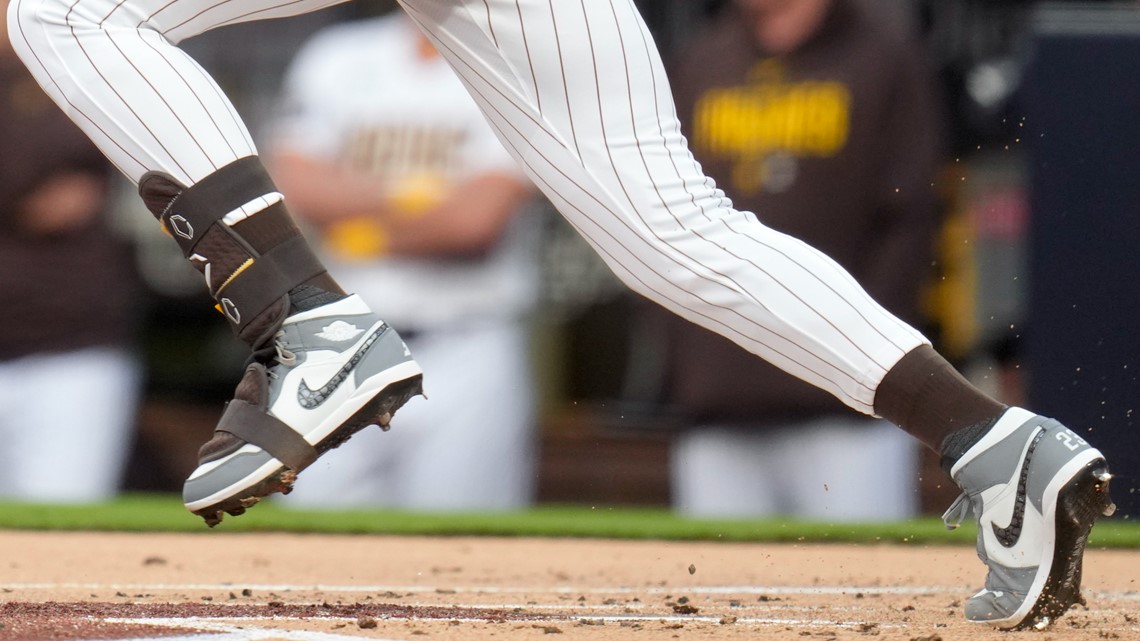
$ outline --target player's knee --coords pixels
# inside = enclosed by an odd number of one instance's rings
[[[35,52],[50,47],[50,41],[55,34],[64,34],[76,24],[76,20],[68,21],[68,6],[64,0],[11,0],[8,7],[7,20],[9,38],[14,51],[31,67],[36,56]]]

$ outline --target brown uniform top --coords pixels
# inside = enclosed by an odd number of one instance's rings
[[[740,210],[754,211],[763,223],[804,240],[838,261],[883,305],[905,319],[915,319],[920,285],[930,273],[933,239],[939,219],[933,183],[940,150],[940,111],[934,98],[932,79],[922,70],[919,51],[883,29],[851,1],[837,0],[819,31],[795,52],[775,59],[759,49],[744,21],[731,9],[724,11],[680,57],[671,77],[684,130],[700,163]],[[760,425],[849,411],[829,395],[782,372],[717,335],[678,320],[668,319],[670,366],[667,376],[667,400],[693,421],[724,421]]]
[[[105,181],[110,175],[109,165],[84,134],[52,103],[15,57],[0,55],[0,361],[40,352],[56,352],[97,345],[122,343],[127,335],[128,260],[123,247],[115,241],[102,218],[81,229],[46,236],[29,234],[17,214],[20,201],[56,172],[89,171]]]

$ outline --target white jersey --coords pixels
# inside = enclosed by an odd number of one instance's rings
[[[401,4],[453,66],[511,154],[526,166],[528,175],[628,286],[685,318],[725,336],[789,372],[828,391],[858,411],[873,413],[876,387],[900,357],[927,341],[922,335],[881,308],[839,265],[804,243],[763,226],[752,213],[737,211],[694,161],[681,134],[664,68],[647,28],[631,0],[402,0]],[[11,0],[10,20],[13,45],[48,91],[126,174],[137,180],[148,170],[164,171],[183,183],[194,183],[231,162],[255,152],[246,129],[215,82],[174,44],[185,38],[224,24],[299,14],[336,3],[329,0]]]
[[[516,161],[508,154],[447,62],[437,55],[423,55],[419,30],[400,11],[388,16],[338,25],[323,30],[302,48],[284,78],[283,114],[272,136],[274,146],[373,175],[392,192],[402,191],[405,199],[430,205],[434,195],[476,175],[491,172],[518,176],[519,181],[527,181]],[[405,330],[424,330],[456,322],[517,318],[532,306],[537,289],[534,248],[527,220],[515,220],[488,255],[469,258],[407,258],[374,256],[354,238],[345,247],[338,241],[342,236],[368,234],[368,220],[350,220],[334,226],[324,241],[325,264],[343,287],[359,294],[390,323]],[[414,203],[403,215],[416,216]]]

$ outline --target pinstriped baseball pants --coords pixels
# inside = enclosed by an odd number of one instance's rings
[[[683,317],[723,335],[792,374],[826,390],[860,412],[873,414],[874,392],[885,374],[906,352],[926,342],[925,337],[878,306],[840,266],[806,244],[762,225],[751,212],[738,211],[695,162],[681,133],[661,60],[632,0],[400,0],[403,6],[452,64],[510,152],[525,166],[531,178],[628,286]],[[137,180],[146,172],[158,169],[189,185],[236,159],[257,153],[248,131],[217,84],[175,44],[217,26],[303,13],[334,4],[340,0],[11,0],[9,28],[13,45],[48,92],[126,175]]]

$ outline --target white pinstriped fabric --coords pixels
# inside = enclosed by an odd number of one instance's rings
[[[764,227],[752,213],[736,211],[695,162],[682,137],[661,60],[632,0],[400,0],[404,7],[453,65],[510,152],[526,166],[528,174],[628,286],[687,319],[722,334],[787,371],[830,392],[859,412],[873,413],[874,391],[888,369],[907,352],[927,341],[922,335],[884,310],[836,263],[802,242]],[[159,169],[190,185],[235,159],[257,153],[246,129],[217,85],[174,43],[219,25],[302,13],[333,4],[339,0],[13,0],[9,15],[11,41],[43,85],[125,174],[137,180],[144,172]]]

